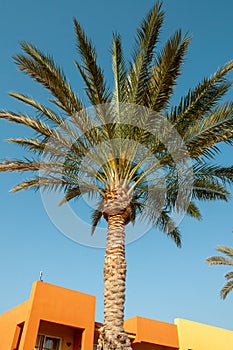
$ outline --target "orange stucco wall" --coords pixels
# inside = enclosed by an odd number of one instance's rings
[[[31,344],[35,344],[36,338],[38,332],[40,320],[48,321],[73,327],[84,329],[82,340],[82,345],[84,350],[92,350],[94,329],[95,313],[95,297],[82,293],[63,288],[43,282],[36,282],[33,286],[30,300],[32,300],[30,316],[27,323],[31,327],[27,327],[27,332],[24,332],[22,339],[23,347],[18,350],[29,350],[33,349]]]
[[[40,321],[48,321],[55,324],[65,325],[75,329],[79,328],[83,330],[82,337],[82,350],[92,350],[93,346],[93,341],[95,317],[95,297],[93,296],[71,290],[46,283],[38,281],[33,284],[30,299],[26,302],[4,314],[0,316],[0,333],[5,335],[0,338],[0,350],[13,350],[15,346],[13,342],[17,324],[24,322],[24,326],[20,344],[19,350],[34,350],[37,335],[41,327],[46,326]],[[67,337],[71,336],[68,331]]]
[[[15,348],[17,340],[18,331],[17,326],[18,324],[22,324],[25,320],[29,311],[29,305],[28,301],[27,301],[1,315],[0,316],[0,350],[5,350],[7,349],[12,350]],[[14,340],[15,337],[15,342]]]
[[[135,339],[133,343],[135,349],[148,349],[148,350],[152,349],[149,344],[154,344],[153,349],[156,350],[165,349],[169,350],[170,349],[179,349],[177,329],[176,325],[149,319],[137,316],[132,318],[125,321],[125,330],[130,333],[135,335]],[[140,345],[136,346],[136,343],[141,343]]]
[[[132,345],[132,349],[135,350],[174,350],[174,348],[173,347],[169,347],[161,345],[149,343],[143,342],[139,343],[133,343]]]

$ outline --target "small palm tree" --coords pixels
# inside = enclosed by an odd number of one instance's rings
[[[211,266],[212,265],[224,265],[233,266],[233,248],[225,246],[217,246],[216,249],[217,251],[226,255],[226,257],[222,256],[213,256],[206,259],[207,263]],[[222,288],[220,293],[222,298],[225,299],[228,294],[233,290],[233,271],[230,271],[224,275],[227,281],[223,288]]]
[[[0,171],[28,172],[31,177],[13,188],[13,192],[29,188],[64,192],[64,199],[61,204],[86,194],[97,197],[97,204],[92,217],[93,231],[102,217],[107,221],[106,252],[104,266],[104,325],[100,331],[99,349],[131,349],[130,342],[123,328],[124,314],[126,268],[125,253],[125,226],[140,217],[158,228],[173,239],[177,245],[181,246],[181,235],[173,219],[174,212],[186,211],[188,215],[200,220],[201,216],[196,201],[228,200],[229,194],[227,187],[233,180],[233,166],[225,167],[215,164],[215,155],[219,150],[218,145],[222,142],[231,143],[233,135],[233,102],[220,103],[220,99],[228,92],[232,84],[225,77],[233,68],[233,62],[228,63],[214,73],[212,77],[203,79],[193,90],[190,89],[177,106],[171,107],[170,102],[191,39],[179,30],[167,40],[163,48],[159,49],[159,34],[165,17],[161,2],[157,2],[148,13],[137,30],[136,42],[132,58],[127,64],[123,56],[121,39],[118,34],[113,34],[112,49],[112,61],[114,80],[114,85],[112,89],[108,87],[103,71],[97,63],[96,50],[75,18],[74,24],[80,61],[75,64],[86,86],[85,91],[90,103],[93,107],[91,112],[85,108],[81,100],[72,88],[63,71],[54,61],[51,56],[45,54],[29,43],[22,42],[23,53],[15,56],[15,62],[20,70],[48,89],[52,96],[49,106],[44,106],[33,98],[17,92],[10,92],[11,96],[31,107],[35,112],[30,115],[8,111],[0,111],[0,118],[26,126],[35,132],[34,136],[27,138],[18,138],[7,140],[25,148],[31,156],[23,160],[7,160],[0,162]],[[189,201],[191,193],[194,201]],[[192,159],[192,166],[187,160]]]

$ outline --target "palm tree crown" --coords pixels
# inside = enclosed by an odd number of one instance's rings
[[[227,257],[221,256],[213,256],[206,259],[207,263],[211,266],[212,265],[224,265],[233,266],[233,248],[225,246],[217,246],[216,249],[218,252],[222,253]],[[229,293],[233,290],[233,271],[230,271],[224,275],[227,281],[223,288],[222,288],[220,293],[222,298],[225,299]]]
[[[108,223],[108,228],[105,267],[105,319],[100,339],[99,348],[111,349],[131,347],[123,329],[125,277],[126,269],[124,250],[125,226],[129,221],[134,222],[138,216],[158,227],[172,238],[179,247],[181,243],[181,235],[171,215],[175,212],[184,212],[199,220],[201,216],[196,201],[228,200],[230,194],[226,186],[233,181],[233,166],[224,167],[215,163],[215,155],[219,150],[218,146],[221,142],[232,143],[233,129],[233,103],[220,101],[233,84],[225,78],[233,68],[233,60],[220,68],[209,78],[205,78],[173,107],[170,105],[176,83],[191,39],[178,30],[167,41],[162,49],[158,48],[159,37],[164,18],[162,3],[158,1],[148,13],[138,28],[132,59],[126,62],[123,55],[120,35],[114,33],[112,43],[112,63],[114,79],[113,89],[109,88],[102,70],[97,62],[97,54],[95,48],[76,19],[74,23],[79,59],[75,64],[86,86],[85,91],[91,107],[85,109],[82,101],[72,88],[62,69],[55,63],[52,57],[42,52],[33,45],[26,42],[21,43],[23,53],[15,56],[15,62],[20,70],[48,89],[52,96],[49,106],[44,106],[33,98],[17,92],[10,92],[11,96],[33,108],[35,112],[30,115],[8,111],[0,111],[0,118],[26,126],[34,131],[35,135],[30,138],[16,138],[8,140],[25,148],[31,153],[31,158],[15,160],[7,160],[0,162],[0,171],[28,172],[31,177],[13,188],[13,192],[30,188],[64,192],[64,199],[61,204],[86,194],[97,197],[98,203],[92,215],[93,232],[102,216]]]

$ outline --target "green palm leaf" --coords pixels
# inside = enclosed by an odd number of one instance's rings
[[[128,83],[127,80],[127,71],[125,63],[123,56],[121,38],[119,34],[115,34],[114,36],[113,34],[112,53],[112,63],[114,76],[115,88],[113,96],[114,101],[118,104],[122,102],[127,102],[128,100],[130,88]]]
[[[97,64],[97,58],[96,51],[91,41],[86,37],[85,33],[76,19],[74,19],[74,23],[76,34],[78,51],[81,57],[82,61],[82,66],[77,61],[76,64],[82,77],[86,84],[87,88],[85,90],[89,99],[92,104],[96,105],[105,103],[109,101],[109,93],[105,83],[104,78],[103,72]]]
[[[220,99],[229,90],[232,85],[232,83],[226,80],[226,75],[232,70],[233,66],[233,61],[231,61],[216,71],[216,72],[212,77],[208,78],[204,78],[202,82],[197,85],[197,87],[192,90],[190,89],[188,93],[185,97],[181,99],[180,104],[172,109],[170,116],[170,120],[175,126],[181,135],[183,135],[183,131],[186,131],[186,127],[190,125],[194,122],[198,120],[204,114],[212,109]]]
[[[67,80],[63,71],[60,67],[55,64],[51,56],[46,55],[39,50],[34,46],[26,42],[22,42],[21,46],[26,55],[22,55],[20,54],[14,57],[15,61],[18,66],[20,70],[24,72],[40,83],[51,92],[56,99],[54,102],[57,106],[64,110],[69,116],[77,112],[83,108],[83,106],[81,102],[72,90],[70,84]]]
[[[223,142],[231,143],[233,138],[232,119],[233,103],[225,103],[220,106],[216,107],[209,115],[205,115],[201,118],[192,124],[187,130],[184,136],[189,153],[192,157],[197,158],[203,155],[207,156],[211,155],[207,152],[214,148],[215,151],[218,150],[216,146],[218,143]]]
[[[144,104],[151,109],[156,111],[160,111],[167,107],[170,98],[173,92],[176,81],[181,71],[181,67],[190,42],[191,38],[187,36],[182,37],[181,31],[179,30],[169,39],[164,48],[161,52],[157,54],[156,62],[151,70],[151,75],[150,80],[148,86],[148,90],[147,95],[148,104]]]
[[[164,11],[161,10],[161,2],[156,2],[153,8],[151,9],[143,20],[137,31],[137,37],[136,44],[133,55],[133,60],[130,64],[130,70],[128,78],[130,89],[129,102],[145,105],[145,88],[147,88],[148,82],[150,75],[151,65],[153,64],[154,54],[154,50],[157,43],[164,16]]]

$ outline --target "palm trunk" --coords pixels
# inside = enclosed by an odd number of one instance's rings
[[[118,349],[131,350],[131,345],[128,336],[125,332],[123,327],[124,319],[125,288],[126,271],[125,248],[125,219],[123,214],[120,213],[108,216],[108,226],[107,239],[106,252],[104,266],[104,325],[100,330],[100,334],[98,344],[98,350],[113,350]]]

